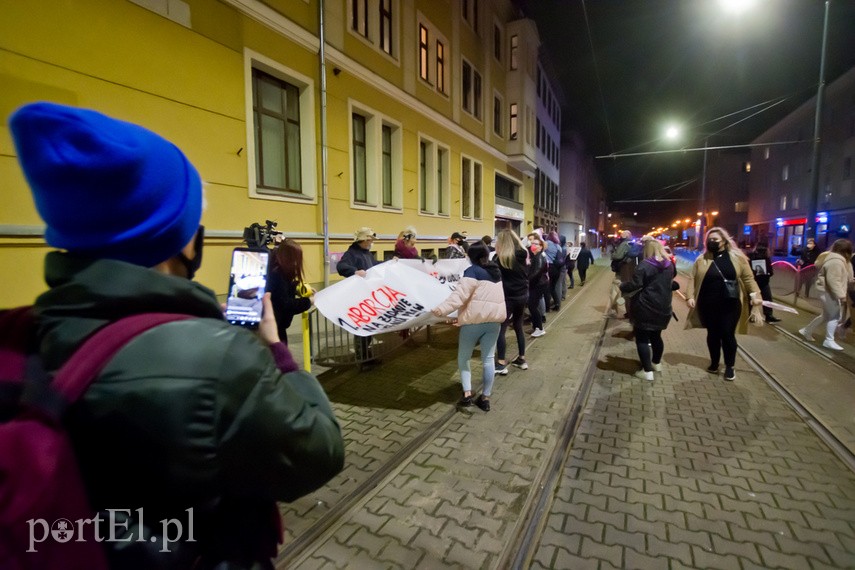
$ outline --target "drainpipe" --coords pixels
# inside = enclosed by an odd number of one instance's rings
[[[324,287],[328,287],[330,279],[330,253],[329,230],[329,213],[327,167],[328,160],[327,141],[327,117],[325,43],[325,36],[324,13],[325,5],[324,0],[319,0],[319,41],[320,45],[319,54],[320,78],[320,124],[321,170],[322,217],[323,233],[324,279]]]

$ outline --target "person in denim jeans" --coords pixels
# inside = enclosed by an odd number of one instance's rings
[[[468,407],[476,405],[485,412],[490,410],[490,397],[495,374],[494,355],[501,324],[506,318],[505,300],[501,280],[501,273],[498,266],[489,259],[489,251],[483,243],[478,242],[470,247],[467,253],[472,265],[465,270],[463,276],[450,296],[442,303],[432,310],[433,314],[439,317],[458,311],[456,324],[460,327],[458,350],[458,363],[464,397],[458,402],[458,407]],[[473,402],[470,361],[475,348],[480,343],[483,369],[483,381],[482,394]]]

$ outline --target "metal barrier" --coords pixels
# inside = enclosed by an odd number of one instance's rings
[[[311,362],[320,366],[331,368],[353,366],[360,366],[374,362],[403,345],[418,329],[411,329],[380,334],[368,337],[363,337],[351,334],[322,315],[314,306],[303,317],[308,323],[308,342],[304,344],[310,346]],[[430,339],[430,327],[425,327]],[[304,327],[304,340],[306,336]]]

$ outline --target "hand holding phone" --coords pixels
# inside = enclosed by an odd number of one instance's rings
[[[263,316],[263,298],[266,292],[270,252],[265,249],[235,248],[232,255],[228,296],[226,303],[226,318],[230,323],[252,329],[258,328]]]

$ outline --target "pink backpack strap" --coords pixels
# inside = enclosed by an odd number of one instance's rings
[[[161,324],[193,318],[191,315],[166,313],[144,313],[123,318],[100,329],[85,341],[59,370],[56,374],[52,383],[54,390],[63,396],[68,404],[77,401],[116,353],[135,337],[144,332]]]

